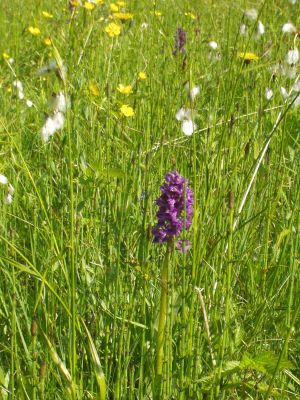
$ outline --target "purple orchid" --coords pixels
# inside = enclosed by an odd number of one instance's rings
[[[156,204],[160,207],[157,213],[158,222],[153,230],[154,242],[159,243],[164,243],[173,238],[179,236],[179,235],[183,229],[188,230],[192,223],[194,198],[193,191],[188,186],[188,180],[178,174],[175,170],[174,172],[167,173],[164,182],[160,189],[162,193],[160,197],[156,200]]]

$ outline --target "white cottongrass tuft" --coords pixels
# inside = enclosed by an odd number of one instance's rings
[[[175,116],[178,121],[188,120],[191,119],[192,115],[192,110],[188,108],[184,107],[181,107],[178,111]]]
[[[272,89],[268,88],[266,88],[265,91],[265,96],[268,101],[272,99],[273,95],[274,94]]]
[[[47,143],[51,137],[52,136],[53,136],[56,131],[62,129],[64,125],[64,117],[63,113],[59,112],[56,112],[53,116],[49,116],[46,120],[44,125],[41,130],[41,137],[44,143]]]
[[[193,121],[189,119],[190,120],[184,120],[182,123],[182,132],[187,136],[191,136],[197,128],[197,126]]]
[[[258,13],[256,9],[252,8],[253,9],[249,9],[244,12],[244,16],[249,20],[253,21],[257,20],[258,16]]]
[[[294,65],[298,63],[299,59],[299,52],[297,48],[295,48],[293,49],[288,51],[287,55],[286,56],[286,60],[287,64],[292,65]]]
[[[281,94],[285,100],[288,96],[288,93],[286,89],[285,88],[281,86],[280,89]]]
[[[51,107],[54,112],[59,112],[63,113],[65,112],[67,107],[67,103],[65,95],[61,92],[56,93],[58,94],[53,94],[51,99],[50,104]]]
[[[200,92],[200,88],[199,86],[195,86],[190,90],[189,94],[192,102],[193,101],[194,101],[197,96],[198,96]]]
[[[248,33],[248,29],[246,25],[245,24],[241,24],[240,27],[239,31],[241,36],[246,36]]]
[[[30,108],[33,106],[33,102],[31,100],[27,99],[26,102],[27,107]]]
[[[213,41],[210,41],[208,44],[208,45],[212,50],[216,50],[218,47],[218,46],[217,42]]]
[[[256,38],[258,38],[264,34],[265,32],[265,28],[262,22],[260,21],[258,21],[256,29]]]
[[[11,205],[13,201],[13,197],[9,192],[4,198],[4,204],[9,205]]]
[[[297,30],[295,26],[290,22],[288,22],[284,24],[282,28],[282,32],[285,33],[293,34],[297,32]]]
[[[0,175],[0,184],[4,185],[8,184],[8,180],[6,176],[1,174]]]
[[[19,80],[15,80],[14,82],[13,80],[12,86],[16,88],[18,97],[21,100],[23,100],[25,96],[24,95],[23,89],[23,85],[21,81]]]

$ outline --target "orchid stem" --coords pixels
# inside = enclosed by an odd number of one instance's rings
[[[168,242],[161,273],[161,293],[160,304],[159,317],[157,339],[157,348],[156,369],[155,386],[154,395],[154,399],[160,399],[162,382],[164,355],[165,331],[167,311],[168,311],[168,292],[169,270],[169,265],[170,253],[172,249],[172,243]]]

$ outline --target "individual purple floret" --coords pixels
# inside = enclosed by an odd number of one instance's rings
[[[160,197],[156,200],[156,204],[160,207],[156,215],[158,219],[158,223],[153,230],[154,242],[159,243],[164,243],[173,238],[179,236],[179,235],[183,229],[188,230],[192,223],[194,198],[193,191],[188,186],[188,180],[178,174],[179,173],[175,171],[167,174],[164,182],[160,189],[162,193]]]
[[[184,54],[186,51],[184,47],[185,43],[186,43],[187,33],[180,27],[178,27],[176,31],[174,48],[173,55],[176,55],[178,50],[181,54]]]

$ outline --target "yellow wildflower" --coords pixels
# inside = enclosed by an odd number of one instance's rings
[[[134,116],[134,111],[132,107],[128,105],[125,104],[121,106],[120,110],[121,114],[125,116],[125,117],[129,117]]]
[[[116,12],[112,14],[114,15],[113,16],[118,19],[125,21],[128,20],[133,19],[133,15],[132,13]]]
[[[155,10],[154,15],[159,17],[163,14],[159,11],[156,11]]]
[[[37,36],[41,34],[39,33],[41,33],[39,28],[30,26],[29,28],[28,26],[28,30],[30,34],[31,33],[33,36]]]
[[[92,3],[86,1],[83,6],[87,11],[92,11],[95,7],[96,6]]]
[[[120,7],[125,7],[125,1],[117,1],[117,5]]]
[[[126,85],[120,84],[119,85],[117,88],[117,89],[120,93],[128,96],[128,95],[132,93],[132,86],[130,85],[124,86]]]
[[[118,12],[119,10],[119,8],[116,4],[112,3],[110,5],[110,10],[113,12]]]
[[[2,56],[4,60],[8,60],[10,57],[7,53],[3,52],[2,55]]]
[[[147,76],[145,72],[142,71],[138,73],[138,78],[141,80],[146,80],[147,78]]]
[[[12,87],[10,86],[8,86],[6,90],[8,93],[12,93]]]
[[[121,26],[118,26],[120,25],[114,23],[110,23],[105,27],[105,31],[110,37],[119,36],[121,32]]]
[[[46,18],[48,19],[52,19],[53,17],[54,16],[46,11],[42,11],[42,15]]]
[[[256,55],[256,54],[249,52],[239,52],[238,55],[238,57],[242,59],[246,62],[255,61],[259,60],[259,56]]]
[[[51,46],[52,44],[52,42],[50,38],[49,37],[45,37],[47,38],[44,38],[43,43],[47,46]]]
[[[97,85],[97,84],[91,82],[88,87],[90,92],[92,95],[97,97],[100,96],[100,91]]]
[[[189,12],[187,12],[184,14],[194,20],[196,19],[196,17],[193,13]]]

